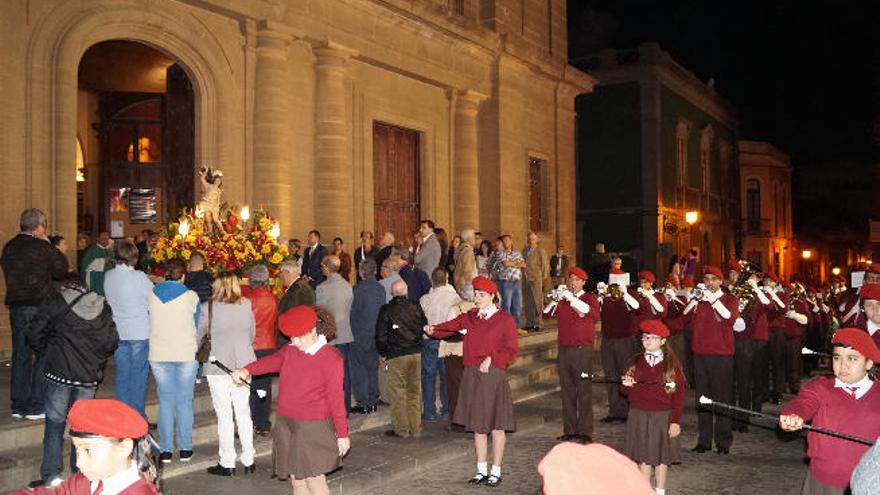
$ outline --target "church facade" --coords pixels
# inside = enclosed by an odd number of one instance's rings
[[[520,245],[529,229],[537,231],[546,247],[575,244],[574,96],[591,91],[596,80],[567,64],[565,0],[531,2],[520,0],[101,0],[14,0],[0,4],[0,84],[6,97],[5,117],[0,123],[0,173],[3,183],[0,235],[5,240],[16,234],[19,213],[26,207],[39,207],[49,215],[51,232],[73,240],[78,232],[134,235],[143,228],[173,221],[176,209],[194,204],[198,191],[195,166],[206,165],[223,171],[224,199],[231,205],[260,205],[276,217],[285,237],[304,237],[309,228],[319,229],[326,240],[341,236],[353,249],[360,230],[394,231],[399,237],[412,234],[419,218],[432,218],[449,233],[475,227],[487,238],[509,232]],[[0,351],[9,349],[8,317],[0,316]]]

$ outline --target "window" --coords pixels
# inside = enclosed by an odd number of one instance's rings
[[[750,232],[759,232],[761,229],[761,196],[760,183],[757,179],[751,178],[747,180],[746,187],[747,223],[747,230]]]
[[[700,143],[700,157],[701,179],[701,191],[704,193],[708,193],[709,189],[711,157],[712,146],[714,138],[714,131],[711,125],[707,125],[702,131]]]
[[[687,182],[687,143],[689,135],[689,125],[683,121],[679,121],[676,127],[676,183],[678,191],[676,195],[678,206],[684,206],[685,191]]]
[[[547,165],[547,161],[530,156],[529,161],[529,228],[534,232],[540,232],[548,230],[549,226],[547,220],[547,209],[545,203],[546,198],[545,191],[545,176]]]

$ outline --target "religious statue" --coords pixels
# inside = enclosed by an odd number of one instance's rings
[[[220,215],[222,189],[222,171],[203,166],[199,168],[198,173],[202,188],[202,197],[197,206],[197,210],[202,212],[204,219],[205,231],[218,233],[222,231],[222,227]]]

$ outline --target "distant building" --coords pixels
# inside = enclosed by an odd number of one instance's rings
[[[794,273],[799,262],[797,257],[802,257],[804,253],[796,251],[793,238],[791,180],[792,175],[789,157],[769,143],[754,141],[740,141],[738,145],[739,151],[742,213],[743,221],[743,257],[759,265],[765,270],[772,270],[787,280]],[[809,258],[805,262],[818,254],[807,249]]]
[[[644,266],[666,275],[672,256],[683,256],[692,248],[699,250],[701,263],[723,264],[737,251],[740,211],[739,174],[736,148],[738,124],[734,109],[708,85],[677,63],[655,43],[645,43],[636,49],[621,51],[605,50],[580,66],[600,80],[593,93],[579,96],[576,100],[578,119],[577,141],[578,181],[578,238],[580,249],[589,249],[598,242],[604,242],[609,252],[635,252]],[[687,222],[689,211],[699,219],[691,225]],[[589,259],[583,251],[579,259]]]

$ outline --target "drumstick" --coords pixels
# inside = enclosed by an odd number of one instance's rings
[[[209,362],[215,365],[223,371],[232,376],[233,371],[221,362],[214,356],[209,356]],[[258,397],[262,399],[267,396],[267,392],[264,390],[255,388],[250,381],[245,380],[241,380],[243,383],[256,393]]]
[[[827,353],[815,351],[806,347],[802,347],[801,352],[802,355],[815,355],[823,357],[830,357],[831,355]]]
[[[603,376],[595,374],[591,374],[584,372],[582,372],[579,377],[584,380],[589,380],[595,383],[622,383],[622,378],[607,378]],[[675,388],[677,384],[673,381],[666,382],[660,381],[635,381],[635,383],[653,385],[662,385],[668,388]]]

